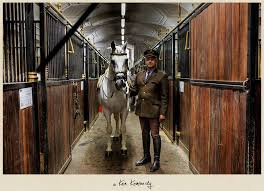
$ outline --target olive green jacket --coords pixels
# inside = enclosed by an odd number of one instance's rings
[[[166,116],[168,104],[168,78],[167,74],[157,69],[155,69],[151,75],[147,80],[145,83],[145,75],[146,71],[142,71],[137,74],[134,85],[132,89],[132,94],[136,95],[137,94],[138,94],[138,98],[136,106],[136,112],[135,110],[136,115],[140,116],[141,117],[152,118],[156,118],[160,116],[158,115],[162,115]]]

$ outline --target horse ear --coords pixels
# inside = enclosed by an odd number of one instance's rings
[[[111,44],[112,52],[113,53],[114,53],[116,48],[115,45],[114,41],[113,40]]]
[[[125,54],[127,46],[127,41],[123,44],[122,49]]]

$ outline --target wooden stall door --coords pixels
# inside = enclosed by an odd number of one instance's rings
[[[33,107],[35,106],[28,106],[25,108],[20,107],[20,101],[19,91],[25,88],[32,88],[32,84],[20,84],[4,85],[3,102],[3,174],[34,174],[39,173],[39,150],[38,148],[39,144],[38,142],[37,127],[34,126],[33,118],[35,117]],[[19,86],[24,86],[24,88],[19,88]],[[7,88],[9,90],[4,90]]]
[[[190,136],[190,163],[193,170],[202,173],[225,174],[242,173],[246,173],[247,137],[247,108],[248,92],[243,88],[248,77],[248,15],[249,5],[244,3],[215,3],[210,5],[193,19],[191,21],[191,113]]]
[[[189,147],[190,127],[190,120],[191,98],[190,73],[189,59],[190,53],[188,42],[189,42],[189,25],[188,23],[186,24],[178,30],[178,42],[179,60],[178,67],[180,76],[178,83],[178,102],[177,102],[179,110],[178,113],[179,122],[179,126],[178,130],[180,133],[179,141],[179,145],[180,145],[188,155],[189,151]]]
[[[173,118],[174,118],[174,86],[173,73],[174,75],[173,68],[173,53],[174,49],[173,44],[174,46],[173,40],[174,42],[174,37],[169,37],[164,43],[163,47],[163,51],[164,55],[163,54],[165,64],[164,66],[164,70],[168,76],[168,109],[166,119],[162,125],[161,123],[161,126],[166,134],[172,142],[174,141],[175,137],[175,130]],[[157,64],[160,65],[161,63]]]

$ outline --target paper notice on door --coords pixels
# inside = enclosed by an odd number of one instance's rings
[[[84,81],[81,81],[81,90],[85,89],[84,88]]]
[[[22,109],[32,106],[33,101],[32,100],[32,87],[28,87],[30,88],[24,88],[19,90],[19,95],[20,105],[20,109]]]
[[[184,83],[185,82],[181,81],[180,80],[179,85],[180,92],[184,92]]]

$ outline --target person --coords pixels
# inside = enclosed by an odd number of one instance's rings
[[[158,52],[154,50],[147,50],[144,52],[145,62],[146,66],[147,64],[147,69],[138,73],[134,83],[130,90],[133,95],[138,95],[135,114],[139,116],[139,119],[142,132],[142,139],[144,155],[143,158],[136,162],[136,166],[140,166],[151,162],[150,149],[150,131],[153,142],[154,152],[154,161],[150,168],[150,172],[154,172],[160,168],[160,162],[161,140],[159,133],[159,128],[160,124],[165,118],[167,110],[168,104],[168,77],[166,73],[161,71],[157,69],[158,60],[159,56]]]

